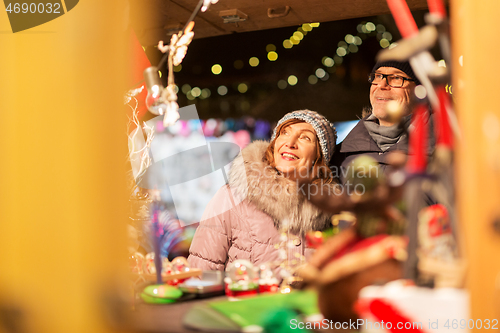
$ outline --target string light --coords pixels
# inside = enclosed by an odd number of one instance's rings
[[[272,51],[273,52],[269,52],[267,56],[270,61],[276,61],[278,58],[278,54],[276,52]]]
[[[239,87],[237,88],[240,93],[244,93],[247,92],[248,88],[248,87],[245,83],[241,83],[237,86]]]
[[[288,84],[292,86],[296,85],[298,82],[298,78],[294,75],[290,75],[287,80]]]
[[[287,39],[283,41],[283,46],[285,49],[289,49],[293,47],[293,46],[292,42],[288,39]]]
[[[227,94],[228,92],[228,88],[226,86],[222,85],[218,87],[217,91],[219,95],[223,96]]]
[[[276,46],[273,44],[268,44],[266,47],[266,52],[269,52],[276,51]]]
[[[184,84],[181,89],[181,91],[185,94],[187,94],[190,90],[191,92],[191,86],[188,84]]]
[[[337,76],[342,77],[345,75],[345,69],[339,67],[343,62],[343,57],[347,56],[350,53],[355,53],[359,51],[359,47],[358,46],[362,44],[362,40],[372,36],[376,36],[382,48],[392,48],[396,46],[396,43],[391,43],[393,37],[391,33],[387,31],[384,25],[380,24],[375,25],[373,22],[361,22],[356,28],[358,33],[356,36],[352,34],[346,34],[343,40],[339,41],[333,59],[326,56],[322,58],[321,62],[327,69],[329,73],[337,73]],[[329,75],[322,67],[315,70],[315,74],[308,77],[308,82],[311,84],[317,84],[318,78],[324,81],[328,80]],[[303,24],[303,30],[308,29],[308,27]],[[313,26],[311,23],[311,30]]]
[[[321,79],[322,78],[326,75],[326,73],[324,69],[320,68],[318,68],[315,72],[316,77]]]
[[[254,67],[258,66],[260,61],[259,60],[257,57],[251,57],[249,60],[249,62],[250,66]]]
[[[216,75],[219,75],[222,71],[222,66],[218,64],[214,64],[211,69],[212,73]]]
[[[318,78],[314,75],[310,75],[308,78],[308,81],[309,83],[314,85],[315,84],[318,82]]]
[[[195,97],[199,97],[201,94],[201,89],[198,87],[194,87],[191,91],[191,95]]]

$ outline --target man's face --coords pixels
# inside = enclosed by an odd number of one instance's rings
[[[392,100],[394,100],[402,104],[406,114],[410,113],[410,94],[415,86],[414,82],[405,80],[403,86],[399,88],[394,88],[387,85],[386,79],[384,79],[377,84],[372,84],[370,90],[370,99],[373,114],[379,119],[381,125],[386,126],[393,125],[388,116],[386,110],[387,103]],[[400,70],[392,67],[380,67],[374,72],[389,75],[398,75],[407,78],[409,78],[407,74]]]

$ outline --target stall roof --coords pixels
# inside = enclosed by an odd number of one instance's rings
[[[203,13],[199,13],[195,20],[195,38],[201,38],[284,27],[299,25],[305,23],[334,21],[352,18],[380,15],[389,13],[389,9],[385,0],[312,0],[305,1],[297,0],[221,0]],[[142,45],[154,45],[159,40],[181,29],[198,3],[198,0],[130,0],[132,25]],[[427,8],[427,0],[406,0],[411,10],[418,10]],[[230,22],[224,24],[225,20]]]

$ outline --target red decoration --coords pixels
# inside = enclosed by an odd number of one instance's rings
[[[387,0],[388,5],[394,18],[398,28],[403,38],[409,38],[414,36],[418,34],[418,28],[411,13],[407,4],[405,0]]]
[[[423,104],[419,104],[414,110],[412,122],[413,130],[410,134],[409,143],[409,151],[410,155],[407,167],[409,173],[422,173],[426,172],[427,158],[426,150],[427,146],[427,125],[425,121],[425,117],[427,112],[427,106]]]
[[[445,88],[441,86],[436,90],[439,101],[439,108],[435,112],[435,120],[436,124],[435,129],[437,139],[436,144],[451,149],[453,145],[453,137],[452,130],[450,125],[448,112],[451,110],[451,105],[450,100]]]
[[[441,0],[428,0],[428,5],[430,13],[435,15],[441,18],[445,18],[446,16],[446,10],[444,4],[445,3]]]
[[[402,331],[401,327],[404,327],[404,332],[415,333],[423,333],[427,331],[414,327],[413,323],[417,321],[406,317],[399,312],[398,309],[393,306],[382,299],[374,299],[372,300],[361,300],[356,303],[354,307],[356,311],[362,316],[367,313],[371,314],[377,318],[381,322],[385,323],[385,328],[394,333],[398,333]],[[388,325],[389,322],[392,325]]]

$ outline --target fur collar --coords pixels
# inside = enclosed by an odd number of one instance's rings
[[[264,141],[255,141],[242,150],[233,162],[229,175],[229,185],[234,193],[241,198],[245,198],[270,216],[274,221],[275,226],[279,229],[284,221],[288,221],[290,230],[293,234],[304,236],[307,231],[314,230],[323,230],[329,227],[332,214],[326,213],[318,209],[305,198],[303,192],[307,193],[307,187],[303,186],[304,192],[298,191],[297,184],[283,176],[275,169],[270,166],[264,159],[264,155],[269,143]]]

